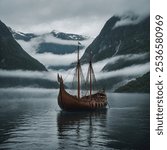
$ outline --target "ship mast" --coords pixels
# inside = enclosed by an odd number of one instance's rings
[[[79,45],[80,43],[78,41],[78,49],[77,62],[77,68],[78,74],[77,72],[78,76],[78,99],[80,99],[80,66],[79,53]]]
[[[92,90],[92,74],[91,76],[92,68],[92,62],[91,58],[92,60],[91,55],[91,50],[90,53],[90,60],[89,65],[90,71],[89,69],[90,75],[90,98],[91,100]]]

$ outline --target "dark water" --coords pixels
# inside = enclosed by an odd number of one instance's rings
[[[35,89],[20,89],[18,90],[11,89],[7,90],[0,90],[0,149],[32,150],[34,149],[45,150],[49,149],[50,150],[78,150],[76,149],[85,150],[90,149],[103,150],[122,149],[126,150],[130,149],[149,150],[149,145],[149,95],[147,94],[114,94],[108,93],[108,96],[110,108],[102,111],[91,112],[69,113],[61,111],[56,102],[57,91],[53,90]]]

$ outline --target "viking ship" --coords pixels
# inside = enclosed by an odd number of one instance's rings
[[[81,68],[79,54],[79,49],[81,44],[78,42],[77,61],[73,82],[74,80],[76,81],[77,89],[77,94],[75,95],[69,94],[69,92],[67,92],[64,85],[64,81],[62,77],[58,73],[58,82],[60,83],[60,87],[58,97],[58,104],[62,110],[68,111],[72,111],[89,110],[95,110],[105,108],[107,104],[107,98],[106,94],[104,90],[100,90],[95,93],[93,93],[93,81],[95,80],[95,76],[94,71],[92,65],[92,60],[91,51],[90,54],[90,58],[87,76],[87,80],[85,86],[84,91],[88,91],[85,95],[81,96],[81,87],[85,84],[81,83],[81,77],[83,77],[82,69]]]

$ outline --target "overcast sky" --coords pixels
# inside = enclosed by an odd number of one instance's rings
[[[123,14],[128,12],[132,12],[140,16],[144,16],[149,14],[149,0],[0,0],[0,19],[7,25],[15,29],[15,30],[19,30],[25,32],[46,32],[50,31],[54,29],[59,31],[90,35],[91,36],[95,36],[98,34],[105,23],[112,15],[117,14]]]

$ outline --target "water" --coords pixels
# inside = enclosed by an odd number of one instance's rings
[[[55,90],[37,89],[25,88],[23,89],[1,89],[0,92],[0,149],[33,150],[43,149],[46,150],[65,150],[63,149],[72,150],[85,150],[90,149],[103,150],[122,149],[126,150],[131,149],[148,150],[150,138],[149,137],[149,94],[116,94],[108,93],[108,96],[110,108],[101,111],[91,112],[69,113],[61,111],[57,104],[56,98],[57,96],[57,91]]]

